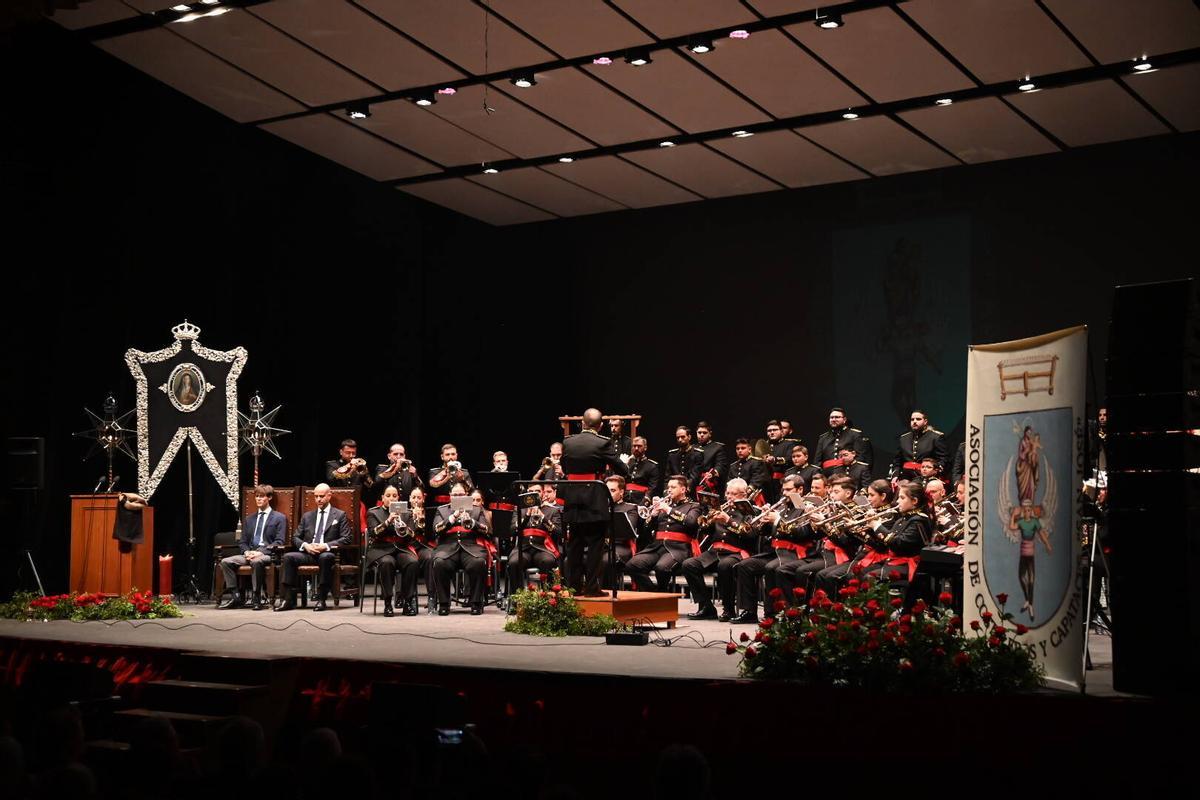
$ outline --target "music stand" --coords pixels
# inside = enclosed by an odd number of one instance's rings
[[[486,508],[493,513],[493,522],[498,511],[510,515],[514,513],[515,491],[514,483],[520,479],[520,473],[513,471],[487,471],[473,474],[475,485],[483,494]],[[496,537],[501,552],[506,548],[501,532],[504,526],[497,524],[493,524],[493,533]],[[505,584],[506,592],[512,594],[506,576]],[[497,605],[501,607],[501,599],[497,597]],[[511,535],[511,518],[510,516],[509,534]]]

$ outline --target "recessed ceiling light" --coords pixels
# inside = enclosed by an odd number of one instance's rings
[[[739,29],[729,32],[729,38],[738,39],[744,40],[750,38],[750,33],[743,29]]]
[[[829,14],[824,16],[819,16],[813,21],[819,28],[823,29],[830,30],[842,27],[844,23],[840,14]]]
[[[1135,60],[1133,70],[1137,72],[1146,72],[1153,71],[1153,67],[1144,54],[1140,60]]]
[[[483,170],[483,174],[498,174],[499,170],[493,167],[485,167]]]
[[[437,90],[437,94],[451,96],[456,94],[456,89],[452,87],[445,87]]]
[[[1018,90],[1025,92],[1032,91],[1036,88],[1036,84],[1030,80],[1028,76],[1027,76],[1024,81],[1017,86]]]
[[[348,105],[346,109],[347,116],[351,119],[364,119],[370,117],[370,110],[369,105],[365,102],[355,102]]]
[[[859,116],[858,114],[851,111],[849,111],[842,114],[842,118],[846,120],[853,120],[858,118]]]
[[[695,54],[704,54],[713,51],[713,44],[711,39],[706,37],[697,36],[692,38],[689,42],[687,46],[690,51]]]
[[[746,138],[754,135],[753,133],[745,130],[737,130],[732,133],[732,136],[739,138]]]
[[[201,2],[205,5],[215,5],[221,1],[219,0],[201,0]]]
[[[425,90],[413,96],[412,101],[419,106],[426,107],[434,105],[437,101],[435,94],[431,91]]]
[[[953,98],[940,98],[935,101],[937,106],[947,106],[953,103]]]
[[[600,56],[602,57],[595,58],[592,63],[595,65],[607,66],[613,63],[611,58],[604,56]]]
[[[215,17],[223,15],[233,10],[232,8],[222,6],[214,9],[202,15],[209,17]]]
[[[185,4],[180,4],[171,7],[171,10],[182,13],[186,13],[192,10],[191,9],[190,6]]]
[[[512,84],[520,88],[530,88],[536,84],[536,79],[533,73],[516,73],[510,80]]]
[[[664,140],[659,143],[659,147],[665,148],[674,147],[675,143],[669,140]]]
[[[648,50],[642,49],[629,51],[625,58],[627,63],[634,66],[644,66],[653,62]]]
[[[574,159],[571,157],[564,156],[559,158],[558,161],[565,164],[573,163]]]

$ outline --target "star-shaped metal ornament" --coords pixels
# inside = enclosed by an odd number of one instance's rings
[[[256,456],[263,452],[269,452],[277,458],[281,456],[274,442],[275,437],[285,435],[292,431],[273,426],[275,417],[283,406],[277,406],[268,412],[263,412],[265,406],[259,394],[255,394],[249,401],[250,414],[238,412],[240,442],[239,455],[251,450]]]
[[[93,442],[83,460],[88,460],[101,451],[105,452],[110,462],[117,451],[121,452],[136,462],[138,458],[128,443],[129,436],[135,435],[136,431],[125,424],[133,413],[133,409],[122,414],[117,413],[117,402],[110,393],[103,404],[103,417],[85,407],[84,410],[94,425],[87,430],[73,433],[74,437],[88,439]]]

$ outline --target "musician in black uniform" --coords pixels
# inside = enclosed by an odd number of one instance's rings
[[[537,481],[546,480],[564,480],[565,473],[561,464],[563,449],[562,443],[556,442],[550,445],[549,454],[542,462],[540,466],[533,476],[533,480]]]
[[[668,451],[667,466],[668,475],[683,475],[688,481],[687,486],[689,494],[695,484],[699,463],[701,456],[693,444],[693,437],[691,429],[685,426],[678,426],[675,432],[675,437],[680,446]]]
[[[604,538],[612,522],[608,498],[601,499],[589,485],[576,491],[568,484],[562,491],[566,504],[563,517],[568,530],[566,574],[569,585],[581,596],[599,596],[600,569]],[[589,407],[582,416],[582,432],[564,438],[562,464],[569,481],[586,480],[603,480],[606,470],[626,478],[629,473],[628,468],[618,455],[613,441],[599,433],[603,418],[599,410]]]
[[[615,475],[607,478],[606,483],[612,497],[614,514],[623,515],[628,525],[622,524],[618,518],[613,522],[613,536],[616,537],[615,549],[618,566],[622,572],[631,557],[636,553],[638,536],[642,533],[644,525],[637,506],[625,501],[626,480],[620,476]],[[611,568],[609,549],[606,544],[603,550],[600,569],[605,578],[605,586],[612,589],[616,584],[616,575]],[[633,532],[633,538],[627,538],[629,530]],[[647,511],[643,507],[642,514]]]
[[[912,483],[901,483],[898,489],[896,503],[898,514],[895,520],[871,524],[875,535],[868,540],[868,552],[859,562],[864,569],[862,575],[885,579],[891,578],[894,585],[906,587],[918,566],[922,549],[929,544],[932,533],[932,522],[925,512],[925,497],[921,487]]]
[[[649,575],[652,571],[656,574],[659,591],[669,591],[672,572],[689,558],[699,554],[697,538],[698,524],[701,510],[698,504],[687,499],[687,478],[681,475],[672,475],[667,481],[667,495],[651,509],[649,524],[655,538],[652,544],[632,557],[626,565],[626,572],[640,590],[647,590],[650,585]]]
[[[832,478],[845,476],[851,480],[855,492],[865,491],[871,480],[871,469],[870,465],[858,460],[854,449],[844,448],[838,453],[840,466],[827,471],[826,475]]]
[[[388,485],[396,487],[400,498],[408,498],[414,488],[423,487],[425,482],[420,478],[415,466],[407,459],[404,444],[396,443],[389,448],[387,455],[388,464],[382,470],[378,470],[375,479],[375,489],[382,494]]]
[[[814,584],[810,589],[821,588],[829,594],[834,594],[855,564],[855,559],[838,562],[834,550],[825,550],[826,562],[825,567],[818,567],[816,572],[808,569],[808,574]],[[888,512],[894,498],[894,493],[890,482],[881,479],[872,482],[867,488],[868,514],[879,515],[881,520],[886,521]],[[843,552],[855,554],[857,558],[861,558],[869,550],[862,548],[862,542],[871,535],[867,524],[843,526],[834,539]]]
[[[761,492],[769,480],[769,470],[766,464],[758,457],[751,455],[752,449],[750,444],[746,438],[738,438],[735,444],[735,453],[737,458],[729,464],[726,474],[726,481],[737,479],[743,480],[747,483],[748,491],[760,490]]]
[[[448,503],[450,494],[449,489],[453,483],[462,482],[468,494],[474,489],[474,484],[468,470],[462,467],[458,460],[457,447],[451,443],[446,443],[441,447],[440,457],[443,464],[439,467],[429,469],[427,483],[432,492],[434,503],[438,506]]]
[[[450,586],[456,570],[461,567],[467,575],[471,615],[482,615],[487,576],[488,547],[485,539],[490,535],[485,508],[477,505],[460,512],[452,512],[450,503],[438,507],[433,529],[438,538],[438,544],[432,558],[432,566],[439,616],[449,615],[450,606]],[[450,490],[449,497],[468,496],[468,490],[463,482],[455,482]]]
[[[632,452],[627,464],[629,472],[626,484],[626,496],[628,501],[635,504],[648,505],[659,489],[660,479],[660,467],[657,461],[647,457],[647,439],[639,435],[632,440]]]
[[[740,479],[734,479],[727,483],[725,493],[726,503],[720,508],[704,516],[700,530],[702,553],[683,562],[682,570],[698,608],[688,618],[693,620],[719,619],[703,575],[713,571],[717,572],[717,585],[722,605],[721,621],[728,621],[732,618],[735,604],[735,585],[734,569],[741,560],[748,558],[757,546],[758,532],[750,527],[750,521],[754,515],[753,508],[747,501],[747,483]]]
[[[376,565],[384,601],[384,617],[394,617],[393,601],[396,596],[396,572],[400,571],[400,584],[399,597],[406,603],[410,595],[415,593],[419,562],[416,546],[413,542],[417,530],[410,512],[394,513],[390,512],[390,504],[399,501],[400,495],[395,485],[389,485],[384,490],[380,505],[368,511],[367,528],[371,544],[366,556],[366,566]]]
[[[509,556],[507,585],[510,594],[524,586],[525,571],[535,567],[539,573],[549,574],[560,567],[562,532],[562,512],[556,502],[556,491],[553,485],[547,484],[540,487],[540,504],[531,508],[519,508],[513,514],[514,546]],[[534,486],[531,490],[538,491],[539,487]]]
[[[953,484],[957,484],[964,476],[966,467],[965,454],[965,442],[960,442],[956,450],[951,469],[951,480]]]
[[[432,597],[434,583],[432,575],[432,567],[433,555],[437,546],[437,537],[432,531],[432,524],[437,512],[427,513],[425,506],[425,491],[415,487],[409,497],[409,511],[405,519],[415,532],[411,542],[418,556],[418,572],[425,580],[428,594]],[[405,600],[404,616],[415,616],[417,612],[417,585],[414,581]]]
[[[628,435],[624,435],[624,420],[618,419],[609,419],[610,437],[613,441],[618,454],[627,456],[632,454],[632,441]]]
[[[695,449],[699,454],[695,489],[720,494],[725,481],[729,460],[724,444],[713,439],[712,428],[709,423],[702,421],[697,424],[696,430],[697,444]]]
[[[346,488],[360,488],[363,493],[373,485],[374,479],[366,464],[365,460],[357,457],[357,442],[352,439],[346,439],[341,442],[338,459],[325,462],[325,482],[333,487]]]
[[[807,585],[811,588],[821,588],[831,594],[829,586],[840,579],[851,568],[851,564],[860,552],[862,540],[850,532],[849,526],[841,525],[830,527],[822,523],[838,513],[840,506],[830,505],[827,512],[817,514],[812,526],[824,537],[820,561],[816,560],[817,553],[813,554],[814,558],[796,570],[797,585]],[[849,477],[829,478],[829,503],[848,506],[855,504],[855,490]],[[870,496],[866,502],[870,505]]]
[[[798,444],[804,444],[799,439],[784,437],[781,423],[777,420],[771,420],[767,422],[766,432],[769,448],[768,452],[763,458],[770,471],[770,480],[764,487],[764,494],[767,500],[773,503],[780,498],[781,482],[788,466],[791,462],[791,449]]]
[[[816,463],[828,477],[832,477],[834,472],[840,469],[842,465],[841,453],[842,449],[852,449],[855,453],[866,456],[864,444],[865,437],[860,429],[849,427],[844,409],[835,406],[829,413],[829,429],[821,434],[816,444]],[[860,459],[869,464],[869,456]]]
[[[802,481],[802,485],[798,489],[802,491],[811,484],[813,476],[820,473],[819,469],[808,462],[808,448],[804,445],[794,445],[790,453],[791,463],[784,474],[785,478],[794,475]]]
[[[778,581],[780,567],[806,557],[811,547],[813,534],[804,517],[806,510],[801,502],[802,486],[796,476],[784,477],[781,488],[783,496],[773,509],[764,512],[759,521],[759,534],[771,538],[768,548],[738,562],[734,569],[739,613],[730,620],[734,624],[758,623],[757,598],[758,577],[765,574],[765,587],[769,596],[772,589],[786,590]],[[766,609],[768,616],[772,613],[774,600],[769,600]]]
[[[910,419],[910,431],[898,436],[898,449],[891,466],[889,477],[907,480],[919,476],[921,459],[927,456],[934,457],[939,473],[942,469],[948,455],[944,434],[931,426],[926,414],[920,410],[913,410]]]

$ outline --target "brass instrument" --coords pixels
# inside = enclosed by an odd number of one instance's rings
[[[367,544],[368,548],[375,546],[382,539],[385,543],[390,539],[406,539],[416,535],[416,530],[405,523],[402,515],[397,515],[392,521],[385,520],[372,528],[368,529],[368,539]],[[416,522],[414,511],[414,523]],[[387,530],[391,528],[391,534]]]
[[[893,518],[900,513],[896,505],[890,505],[877,510],[868,512],[856,520],[852,520],[840,530],[865,542],[873,538],[878,539],[874,530],[870,527],[872,523],[877,521],[882,522]]]
[[[348,479],[353,474],[365,474],[367,470],[366,461],[361,458],[355,457],[345,464],[338,467],[333,470],[333,475],[339,479]]]
[[[844,525],[846,520],[858,513],[859,506],[855,504],[849,504],[839,501],[828,501],[818,508],[806,513],[805,518],[818,511],[829,512],[820,514],[812,523],[813,527],[819,529],[829,535],[839,532]]]
[[[650,509],[647,509],[646,516],[642,519],[648,519],[654,515],[658,510],[663,509],[670,510],[671,504],[669,497],[654,497]]]
[[[755,498],[761,493],[761,489],[756,488],[748,493],[746,497],[729,500],[724,503],[716,509],[711,510],[707,513],[701,516],[699,520],[699,527],[705,527],[710,524],[717,513],[722,513],[729,514],[740,502],[753,503]]]
[[[940,502],[934,507],[932,516],[939,529],[933,535],[931,543],[940,544],[961,539],[965,526],[965,517],[957,503],[949,498]]]
[[[765,508],[751,519],[749,523],[751,527],[759,525],[768,514],[782,511],[790,499],[785,496],[775,503]]]

